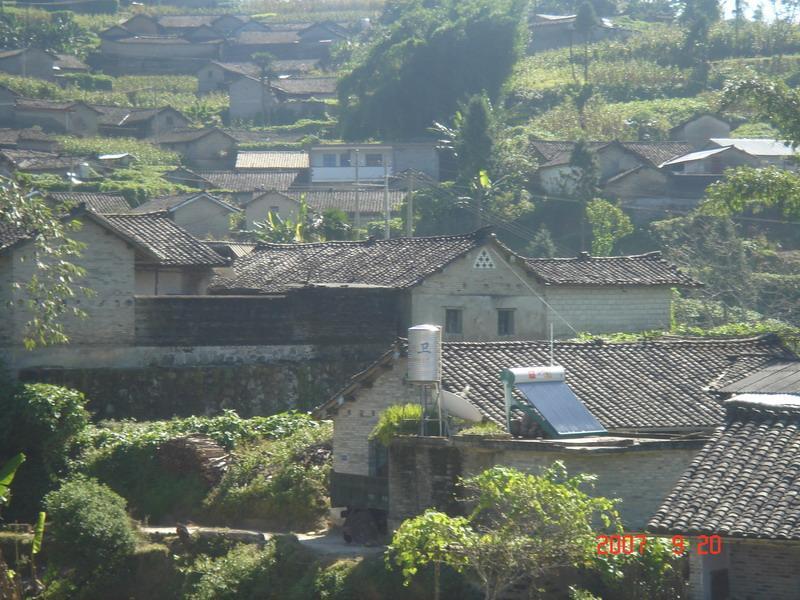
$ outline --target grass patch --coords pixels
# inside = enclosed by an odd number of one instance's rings
[[[58,136],[58,140],[61,144],[63,154],[75,155],[90,155],[124,153],[128,153],[135,156],[139,164],[143,165],[171,167],[180,164],[180,158],[178,154],[160,148],[145,141],[133,138],[108,138],[104,137],[86,138],[79,138],[72,136]]]

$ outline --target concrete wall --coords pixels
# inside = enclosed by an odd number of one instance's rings
[[[463,309],[463,335],[444,335],[447,340],[535,339],[544,337],[546,330],[545,307],[523,282],[535,288],[535,282],[517,266],[509,264],[505,259],[489,246],[485,246],[495,265],[495,269],[476,269],[474,265],[482,248],[478,248],[449,264],[445,270],[427,279],[412,290],[411,322],[405,325],[425,323],[444,325],[446,308]],[[497,320],[497,310],[502,309],[514,309],[515,332],[514,336],[498,337]]]
[[[666,197],[670,195],[668,175],[652,167],[645,167],[617,180],[607,183],[604,187],[604,193],[624,201],[644,197]],[[651,218],[659,214],[646,215]]]
[[[435,180],[439,180],[439,156],[434,144],[396,144],[393,149],[393,169],[395,173],[399,173],[403,171],[411,169],[422,172],[426,174]]]
[[[180,154],[186,163],[197,168],[218,169],[223,169],[233,164],[235,159],[236,147],[236,142],[220,132],[215,132],[195,141],[176,143],[166,143],[161,145]]]
[[[690,442],[657,442],[649,451],[645,446],[574,448],[558,448],[540,440],[480,440],[406,437],[398,439],[391,445],[389,467],[390,527],[395,527],[405,519],[419,514],[431,506],[447,511],[456,505],[452,499],[456,491],[453,484],[458,478],[476,474],[495,465],[508,466],[537,475],[558,460],[563,461],[569,474],[588,473],[598,475],[594,488],[584,490],[594,495],[620,499],[619,508],[626,530],[641,531],[666,497],[703,444],[703,440]]]
[[[45,131],[51,131],[71,134],[84,137],[97,135],[98,129],[98,115],[84,106],[80,106],[73,110],[40,110],[34,109],[26,110],[19,108],[14,109],[14,121],[15,127],[32,127],[39,126]]]
[[[222,89],[226,89],[231,76],[227,71],[216,65],[208,64],[195,73],[198,79],[198,93],[203,94]]]
[[[294,220],[297,215],[299,204],[296,200],[277,192],[269,192],[256,198],[244,207],[246,227],[248,229],[252,229],[255,222],[263,222],[270,211],[276,208],[279,215],[284,220],[288,218]]]
[[[722,554],[716,556],[706,555],[702,556],[698,555],[696,542],[690,545],[690,590],[689,599],[694,600],[712,600],[711,589],[711,570],[728,569],[730,592],[729,600],[752,600],[769,598],[771,600],[794,600],[800,597],[800,544],[793,542],[746,540],[723,538]]]
[[[271,91],[262,88],[260,81],[243,77],[230,84],[229,89],[230,100],[229,115],[231,120],[238,120],[247,121],[265,117],[265,109],[268,115],[275,108],[277,101]]]
[[[632,169],[642,164],[643,161],[625,149],[615,144],[612,144],[607,147],[601,149],[596,152],[597,162],[601,179],[607,179],[624,171]]]
[[[113,40],[103,39],[100,46],[100,50],[104,55],[125,59],[140,60],[161,59],[165,57],[169,60],[182,59],[215,59],[219,57],[221,43],[212,42],[177,44],[147,43],[136,43]],[[198,66],[195,62],[194,69]]]
[[[200,197],[197,199],[176,209],[171,215],[174,222],[199,239],[226,239],[230,233],[230,218],[233,213],[228,209],[205,197]]]
[[[671,288],[667,286],[612,287],[553,286],[547,288],[547,300],[556,311],[579,332],[605,333],[616,332],[629,332],[669,328],[671,319]],[[554,328],[555,335],[559,337],[571,337],[575,335],[563,321],[554,315],[550,315]]]
[[[89,316],[84,320],[68,314],[61,318],[72,344],[93,346],[97,345],[133,343],[134,333],[134,250],[118,237],[85,218],[82,227],[76,231],[69,232],[69,237],[86,245],[81,256],[71,261],[86,269],[87,276],[78,284],[93,290],[93,297],[87,297],[80,293],[68,303],[83,310]],[[22,283],[28,282],[36,269],[33,244],[27,243],[12,250],[1,264],[4,280]],[[14,308],[7,310],[13,325],[4,328],[9,336],[0,340],[1,345],[20,345],[25,324],[29,319],[29,313],[17,304]],[[9,285],[4,294],[10,294],[19,304],[24,296],[24,290],[15,290]]]
[[[21,54],[0,60],[0,71],[20,76],[33,77],[45,79],[52,79],[55,75],[53,68],[55,62],[53,58],[42,50],[32,48]]]
[[[536,177],[538,185],[544,192],[554,195],[569,195],[574,191],[577,178],[577,171],[572,167],[568,165],[558,165],[539,169],[536,173]]]
[[[158,267],[154,265],[137,265],[135,276],[136,285],[135,292],[137,296],[184,295],[205,295],[212,275],[212,269],[202,269]]]

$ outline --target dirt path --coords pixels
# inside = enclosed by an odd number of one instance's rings
[[[353,557],[363,557],[383,553],[385,546],[364,546],[353,544],[348,544],[343,540],[340,532],[332,530],[322,533],[298,533],[294,534],[303,545],[321,554],[344,558]],[[270,538],[281,533],[251,530],[223,528],[219,527],[190,526],[186,527],[190,533],[209,537],[217,535],[239,540],[246,543],[256,543]],[[152,539],[161,539],[167,536],[176,535],[176,528],[167,526],[155,527],[140,527],[142,532]]]

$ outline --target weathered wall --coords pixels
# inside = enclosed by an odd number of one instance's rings
[[[230,233],[230,219],[231,211],[217,203],[205,197],[201,197],[184,206],[179,208],[172,213],[172,217],[175,223],[199,239],[226,239]]]
[[[533,295],[523,281],[536,288],[535,281],[517,266],[510,264],[490,247],[486,247],[495,265],[494,269],[476,269],[474,265],[481,248],[476,249],[449,264],[445,270],[428,278],[412,290],[412,312],[410,325],[428,323],[444,326],[446,308],[462,309],[463,334],[459,336],[445,334],[445,339],[456,341],[461,340],[536,339],[544,337],[546,331],[545,308],[541,301]],[[497,309],[515,309],[515,335],[499,338],[497,327]]]
[[[229,115],[231,120],[251,120],[263,116],[265,111],[270,112],[275,108],[276,102],[275,96],[270,91],[263,89],[260,81],[243,77],[230,84],[228,89],[230,98]]]
[[[494,465],[502,465],[537,474],[557,460],[563,461],[569,473],[591,473],[598,476],[592,494],[621,499],[620,513],[627,529],[641,531],[666,497],[703,444],[703,440],[690,442],[665,442],[655,445],[626,447],[594,447],[589,449],[557,448],[545,441],[526,440],[480,441],[455,438],[451,441],[435,438],[409,438],[396,439],[390,450],[389,483],[390,508],[389,521],[392,527],[430,507],[446,510],[451,503],[455,490],[449,482],[460,476],[473,475]]]
[[[689,143],[698,149],[707,145],[709,138],[725,138],[730,137],[730,125],[719,119],[711,115],[704,115],[673,130],[670,135],[671,139],[677,141],[684,141]]]
[[[605,333],[614,332],[629,332],[669,328],[671,317],[671,288],[666,286],[638,287],[609,287],[552,286],[547,289],[547,300],[556,311],[579,332]],[[555,335],[561,337],[572,337],[574,334],[561,319],[551,316]]]
[[[136,345],[170,346],[179,345],[191,346],[350,343],[390,342],[397,333],[396,316],[398,295],[392,290],[335,290],[316,289],[297,291],[282,297],[256,296],[222,296],[140,297],[136,299]]]
[[[698,556],[695,543],[690,546],[690,600],[712,600],[710,570],[728,569],[731,600],[753,600],[760,599],[781,600],[796,600],[800,595],[800,544],[793,542],[777,542],[723,538],[722,554],[715,556]]]
[[[278,192],[269,192],[256,197],[253,201],[248,203],[244,208],[245,213],[246,229],[253,229],[254,223],[265,221],[269,212],[275,207],[282,220],[288,219],[295,220],[298,212],[299,204],[296,200]]]
[[[324,346],[192,348],[129,348],[124,357],[117,356],[112,362],[122,367],[102,367],[99,355],[83,354],[83,358],[90,368],[74,365],[70,368],[30,368],[20,371],[20,379],[27,381],[40,381],[73,387],[84,392],[90,400],[89,409],[99,418],[120,418],[157,419],[219,412],[224,409],[235,409],[241,416],[266,415],[290,409],[309,410],[325,400],[344,384],[353,373],[361,370],[379,353],[385,349],[385,344],[341,345]]]
[[[122,240],[88,219],[83,219],[81,229],[69,232],[70,238],[86,245],[81,255],[73,261],[86,269],[87,276],[78,283],[92,290],[93,294],[90,298],[79,293],[69,304],[85,311],[89,318],[82,319],[66,314],[62,320],[67,334],[75,345],[123,344],[132,343],[134,332],[134,250]],[[1,271],[8,274],[8,264],[12,264],[11,280],[22,283],[28,282],[36,269],[33,244],[27,243],[11,251],[9,260]],[[9,284],[10,294],[18,301],[14,309],[4,309],[14,325],[4,328],[10,337],[0,338],[0,345],[9,345],[13,339],[19,345],[24,326],[30,315],[19,305],[24,297],[24,290],[13,290]]]

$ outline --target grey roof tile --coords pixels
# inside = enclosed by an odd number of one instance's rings
[[[72,201],[78,204],[83,203],[91,210],[98,213],[121,213],[130,211],[131,207],[125,198],[121,195],[109,193],[91,192],[50,192],[46,195],[51,199],[58,203]]]

